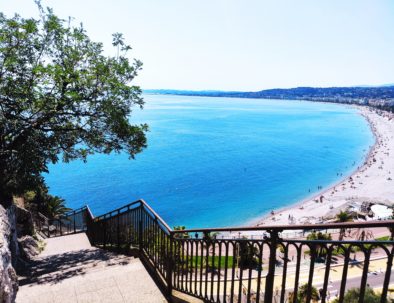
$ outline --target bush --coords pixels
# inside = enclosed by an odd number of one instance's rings
[[[343,303],[357,303],[359,302],[360,292],[360,288],[350,288],[345,294],[344,298]],[[364,300],[365,303],[379,303],[380,301],[380,295],[375,293],[373,289],[369,287],[367,287],[365,291]],[[332,302],[334,303],[338,303],[339,301],[340,300],[336,299]]]

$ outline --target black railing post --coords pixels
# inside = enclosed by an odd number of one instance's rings
[[[43,219],[45,220],[44,223],[46,225],[46,229],[47,237],[50,238],[50,234],[49,227],[50,227],[49,220],[47,219]]]
[[[344,256],[344,262],[343,266],[341,282],[339,294],[339,302],[343,302],[344,297],[346,288],[347,277],[348,269],[348,265],[350,258],[350,247],[348,248],[341,247],[344,251],[345,249]]]
[[[107,235],[106,231],[107,227],[107,221],[105,217],[104,216],[103,225],[104,225],[103,232],[103,247],[106,248]]]
[[[359,303],[363,303],[364,301],[366,288],[367,286],[368,273],[369,269],[370,255],[370,251],[368,250],[362,249],[364,252],[364,265],[361,280],[360,294]]]
[[[92,243],[94,246],[93,242],[93,239],[91,239],[91,235],[89,231],[89,224],[90,226],[89,217],[86,209],[85,211],[84,209],[83,216],[82,230],[85,231],[89,239]]]
[[[327,247],[327,252],[325,264],[325,272],[323,285],[323,289],[322,293],[323,293],[321,300],[322,303],[325,303],[327,299],[327,290],[329,281],[329,277],[331,264],[331,260],[332,256],[333,246],[329,247]]]
[[[117,219],[117,247],[119,253],[120,251],[120,210],[118,210]]]
[[[276,257],[276,253],[278,241],[278,231],[276,230],[271,230],[270,232],[269,230],[270,236],[270,250],[269,265],[268,272],[266,278],[265,293],[264,298],[264,302],[272,302],[273,296],[274,281],[275,275]]]
[[[387,266],[384,280],[382,294],[381,299],[381,303],[383,303],[387,302],[387,298],[388,288],[390,281],[391,271],[393,264],[394,246],[393,249],[391,251],[391,256],[388,256]]]
[[[311,302],[312,296],[312,290],[313,284],[312,286],[313,281],[314,269],[317,252],[317,248],[315,244],[312,244],[310,247],[310,262],[309,275],[307,287],[307,296],[306,301],[307,303]]]
[[[74,227],[73,225],[74,229],[74,233],[76,233],[76,221],[75,223],[76,219],[75,211],[74,209],[73,216],[73,223]]]
[[[169,249],[167,257],[167,275],[166,279],[167,285],[167,295],[170,301],[172,297],[172,288],[173,272],[173,268],[174,264],[173,259],[174,261],[173,252],[173,247],[174,239],[172,231],[169,236]]]
[[[142,220],[142,210],[141,213],[141,217],[139,221],[138,235],[140,236],[138,236],[139,249],[140,255],[142,255],[143,251],[143,241],[142,237],[143,233],[142,231],[143,227]]]

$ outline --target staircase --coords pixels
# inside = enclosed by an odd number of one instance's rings
[[[45,239],[46,245],[45,250],[32,262],[31,267],[19,280],[20,286],[16,301],[17,303],[52,302],[109,302],[113,303],[122,302],[167,302],[144,266],[138,258],[114,253],[98,248],[92,247],[85,233],[69,235]]]
[[[360,288],[360,303],[364,300],[367,286],[381,287],[380,302],[385,303],[391,281],[394,256],[394,243],[393,238],[394,220],[304,225],[235,227],[231,228],[202,228],[183,230],[172,230],[164,220],[143,200],[138,200],[99,216],[95,217],[87,206],[72,211],[56,219],[37,221],[37,228],[47,236],[48,249],[34,265],[30,273],[21,281],[22,289],[18,297],[19,302],[106,302],[164,302],[164,296],[173,302],[197,300],[205,302],[284,302],[292,292],[295,298],[301,284],[306,282],[306,303],[311,300],[312,290],[318,278],[323,303],[330,299],[331,280],[337,275],[335,265],[340,257],[344,266],[335,290],[341,303],[348,288],[356,286]],[[303,233],[319,230],[324,234],[339,230],[367,228],[376,230],[385,229],[389,240],[357,240],[311,240],[302,238],[290,238],[288,232],[297,230]],[[372,258],[377,255],[386,262],[381,267],[382,274],[377,281],[371,279]],[[357,259],[362,268],[356,278],[356,284],[348,280],[353,264],[355,250],[359,251]],[[325,252],[325,273],[318,277],[316,271],[323,247]],[[129,256],[137,251],[138,260]],[[163,291],[161,294],[156,285]],[[149,273],[153,276],[155,285]]]

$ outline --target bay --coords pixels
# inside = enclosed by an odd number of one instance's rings
[[[252,220],[273,210],[293,204],[317,192],[317,186],[327,187],[343,178],[337,174],[349,175],[362,162],[374,140],[373,135],[366,120],[358,112],[356,108],[342,105],[291,100],[275,100],[153,95],[145,95],[146,106],[142,111],[136,108],[131,119],[132,123],[148,123],[148,148],[131,161],[126,154],[94,155],[89,158],[87,163],[76,161],[67,164],[61,163],[50,166],[49,173],[44,176],[52,194],[65,198],[68,207],[75,208],[88,204],[96,216],[141,198],[148,202],[170,226],[183,225],[187,227],[211,227],[245,225]]]

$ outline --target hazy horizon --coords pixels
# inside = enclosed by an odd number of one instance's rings
[[[111,33],[123,32],[127,42],[133,47],[132,56],[141,60],[145,65],[134,83],[146,89],[207,90],[236,91],[255,91],[274,88],[287,88],[304,86],[319,87],[348,86],[372,86],[393,83],[394,57],[394,2],[389,0],[369,1],[365,0],[333,1],[313,1],[309,0],[291,1],[249,1],[225,0],[189,2],[178,0],[161,1],[153,0],[137,1],[119,0],[110,4],[104,1],[87,0],[82,3],[76,0],[63,1],[45,0],[41,4],[54,8],[54,13],[65,19],[72,16],[76,25],[82,22],[92,40],[103,42],[108,53],[113,54]],[[33,0],[0,1],[0,10],[9,16],[17,12],[24,17],[37,17],[38,13]]]
[[[349,87],[347,88],[358,87],[376,88],[383,87],[389,87],[394,86],[394,83],[382,83],[384,84],[370,85],[367,84],[361,85],[337,86],[311,86],[309,85],[293,87],[275,87],[253,90],[256,91],[264,90],[283,89],[292,89],[300,87],[322,88],[345,87],[343,88]],[[217,92],[231,92],[230,90],[210,89],[190,89],[184,88],[186,89],[168,88],[148,88],[142,87],[143,91],[161,91],[159,90],[168,91],[193,91],[210,92],[208,91]],[[236,91],[232,90],[235,92],[247,92],[245,91]]]

